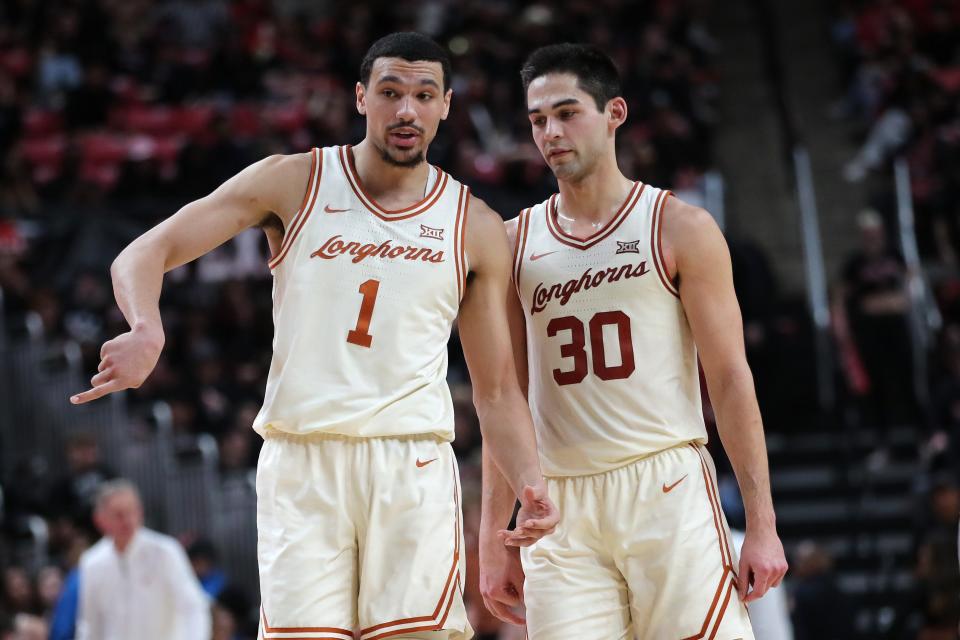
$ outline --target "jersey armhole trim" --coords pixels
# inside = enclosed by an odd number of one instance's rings
[[[663,213],[667,199],[674,195],[669,191],[663,189],[658,196],[654,206],[651,225],[651,238],[650,242],[651,252],[658,276],[665,289],[675,297],[680,298],[679,292],[674,284],[670,281],[662,250],[662,227]]]
[[[465,236],[467,212],[470,193],[466,186],[461,185],[458,196],[458,201],[454,232],[454,258],[457,282],[458,300],[462,300],[465,292],[466,283]]]
[[[276,256],[272,257],[268,263],[268,267],[273,270],[281,263],[309,217],[317,198],[322,171],[323,152],[314,147],[311,152],[312,156],[311,163],[311,173],[301,206],[291,222],[288,233],[286,233]]]
[[[520,278],[523,262],[523,257],[526,247],[531,208],[522,211],[518,217],[517,228],[514,251],[514,259],[513,280],[517,291],[518,297],[522,300],[522,294],[520,286]]]

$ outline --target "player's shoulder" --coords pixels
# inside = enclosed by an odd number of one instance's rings
[[[467,206],[467,231],[470,236],[475,236],[488,237],[492,234],[503,234],[503,218],[482,199],[471,194]]]
[[[688,203],[672,194],[664,203],[663,216],[663,225],[665,233],[673,230],[684,236],[689,234],[708,233],[718,228],[713,216],[704,208]]]

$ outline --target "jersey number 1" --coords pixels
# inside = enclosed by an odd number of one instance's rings
[[[358,320],[355,328],[349,331],[346,338],[347,342],[353,344],[363,347],[370,348],[372,341],[372,337],[368,332],[377,297],[380,281],[373,279],[366,281],[360,285],[359,292],[363,295]]]
[[[592,355],[592,364],[595,375],[603,380],[623,379],[629,377],[635,369],[630,318],[621,311],[597,312],[589,321],[589,333]],[[573,369],[565,371],[553,369],[553,376],[558,385],[576,384],[583,381],[588,371],[588,356],[586,350],[586,339],[584,323],[576,316],[565,316],[552,319],[547,326],[548,337],[554,337],[561,331],[569,331],[571,340],[560,347],[561,356],[573,358]],[[609,325],[616,326],[621,356],[621,364],[612,367],[607,365],[603,337],[603,327]]]

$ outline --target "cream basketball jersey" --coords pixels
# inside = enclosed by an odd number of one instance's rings
[[[544,474],[554,476],[584,475],[606,471],[687,441],[707,441],[701,406],[696,348],[676,287],[667,279],[660,248],[659,225],[664,204],[670,193],[636,182],[616,215],[602,230],[583,240],[565,234],[556,223],[558,195],[520,213],[515,251],[514,278],[526,317],[529,376],[529,400],[539,442]]]
[[[253,426],[262,436],[273,430],[296,434],[325,433],[359,437],[378,437],[432,433],[445,440],[453,440],[453,410],[447,383],[447,344],[465,284],[466,262],[463,239],[469,190],[439,169],[431,167],[432,178],[423,200],[400,211],[385,210],[365,190],[354,167],[350,147],[314,148],[311,175],[304,203],[286,231],[283,242],[269,264],[274,275],[274,351],[263,406]]]

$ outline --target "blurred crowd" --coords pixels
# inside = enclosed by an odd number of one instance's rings
[[[890,444],[884,439],[889,422],[926,425],[926,430],[918,435],[920,457],[926,464],[928,476],[917,484],[926,504],[915,538],[915,575],[918,585],[913,605],[918,613],[904,624],[925,639],[955,638],[960,617],[960,571],[957,554],[957,523],[960,516],[960,495],[957,485],[960,462],[960,3],[955,0],[851,0],[839,3],[832,30],[845,80],[845,95],[833,108],[834,116],[850,120],[862,134],[862,147],[844,168],[844,177],[851,182],[867,181],[868,200],[857,218],[861,247],[848,259],[838,283],[835,310],[839,345],[847,345],[844,369],[848,390],[861,401],[863,419],[881,429],[873,464],[882,465],[890,456]],[[922,270],[911,268],[901,251],[891,160],[902,156],[908,168]],[[910,312],[918,291],[924,288],[932,292],[930,305],[916,317],[920,325],[932,326],[932,360],[912,358]],[[925,367],[929,382],[917,384],[918,367]]]
[[[354,88],[363,54],[376,37],[395,30],[417,30],[433,36],[452,53],[454,105],[430,151],[430,159],[465,182],[506,218],[554,191],[552,179],[531,142],[518,71],[525,55],[537,46],[563,40],[589,40],[612,54],[621,70],[631,113],[617,153],[626,174],[677,190],[696,190],[710,164],[717,86],[712,59],[716,46],[701,20],[702,1],[622,0],[529,3],[516,1],[300,2],[296,0],[0,0],[0,284],[4,317],[15,327],[27,312],[40,319],[47,341],[73,341],[81,346],[86,372],[95,370],[100,343],[127,329],[113,301],[107,266],[123,246],[138,234],[262,156],[361,140],[365,123],[354,109]],[[250,230],[205,258],[168,274],[161,303],[167,345],[155,371],[142,387],[128,394],[134,410],[162,399],[169,407],[176,434],[210,434],[217,440],[222,474],[246,474],[255,464],[260,442],[250,427],[260,404],[272,350],[271,285],[262,233]],[[70,638],[59,616],[69,617],[70,576],[80,552],[99,537],[89,517],[93,492],[114,473],[102,463],[96,441],[80,436],[67,445],[68,469],[20,483],[5,483],[5,541],[25,533],[9,524],[24,515],[43,517],[50,528],[50,566],[28,570],[7,554],[0,603],[0,639]],[[471,619],[481,639],[509,638],[511,631],[485,611],[477,589],[476,533],[479,523],[479,435],[465,366],[456,339],[451,342],[450,379],[457,408],[456,452],[461,461],[471,580],[465,588]],[[217,566],[211,544],[202,540],[194,565],[202,580],[209,573],[224,590],[207,589],[217,604],[214,619],[218,639],[252,637],[257,594],[239,592]]]

